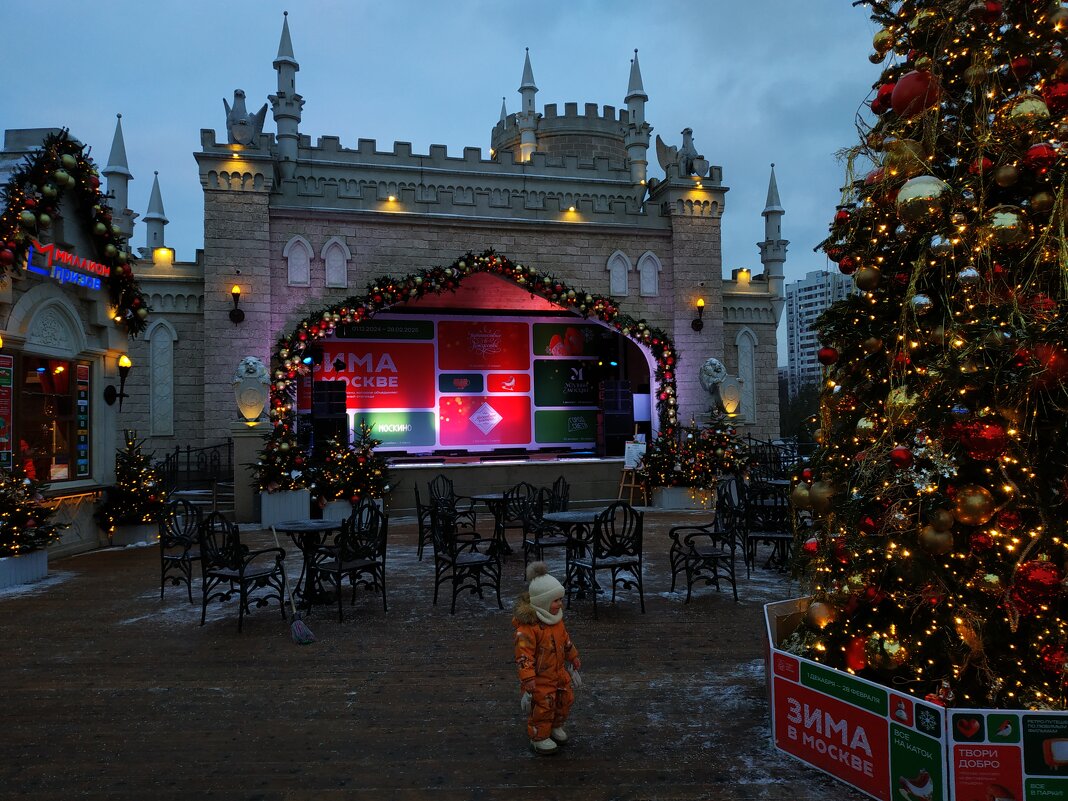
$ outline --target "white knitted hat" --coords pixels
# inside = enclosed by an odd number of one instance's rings
[[[529,592],[530,602],[540,620],[545,623],[550,624],[558,622],[562,617],[562,610],[554,615],[549,611],[553,601],[563,598],[565,594],[565,590],[563,586],[556,578],[549,574],[547,565],[543,562],[534,562],[527,567],[527,577],[529,581]]]

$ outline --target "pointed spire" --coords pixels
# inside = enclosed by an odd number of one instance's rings
[[[774,168],[774,163],[772,163],[766,205],[762,215],[766,216],[770,213],[784,213],[784,209],[782,208],[778,190]]]
[[[538,89],[534,81],[529,54],[529,48],[526,48],[526,53],[521,85],[518,90],[521,92],[530,89],[537,93]]]
[[[158,177],[158,171],[154,171],[154,180],[152,188],[147,212],[143,219],[146,223],[150,221],[160,221],[164,224],[169,222],[165,215]]]
[[[117,121],[112,146],[107,165],[102,172],[105,176],[116,175],[124,176],[129,179],[133,178],[132,174],[129,169],[121,123],[121,112],[117,116]]]
[[[288,23],[288,12],[284,10],[284,20],[277,56],[273,64],[276,70],[281,63],[289,63],[295,66],[299,66],[295,58]]]
[[[506,98],[502,96],[502,104],[500,117],[500,121],[503,122],[507,120],[508,113],[506,106]]]
[[[624,102],[628,102],[633,98],[639,98],[648,101],[648,97],[644,90],[638,58],[638,50],[634,49],[634,57],[631,62],[630,76],[627,96]]]

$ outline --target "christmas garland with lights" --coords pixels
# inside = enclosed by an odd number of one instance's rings
[[[470,251],[448,265],[421,270],[402,278],[384,276],[370,282],[366,295],[347,299],[301,321],[291,335],[280,338],[272,358],[270,414],[272,429],[256,464],[252,466],[258,488],[267,492],[304,488],[309,484],[306,455],[298,448],[295,433],[296,382],[300,376],[309,374],[312,368],[304,359],[319,340],[332,334],[339,324],[359,324],[394,306],[417,301],[422,297],[456,290],[465,277],[484,272],[507,278],[530,293],[589,318],[597,319],[650,351],[655,359],[655,380],[658,387],[656,405],[661,435],[674,438],[677,419],[677,402],[675,380],[678,357],[672,342],[662,330],[621,312],[615,299],[577,291],[558,277],[512,261],[490,249],[476,256]]]
[[[112,221],[112,211],[100,189],[99,173],[85,146],[73,138],[64,129],[46,137],[41,148],[26,157],[0,192],[3,210],[0,216],[0,274],[17,274],[25,269],[30,247],[41,232],[47,231],[59,216],[62,201],[69,196],[80,214],[90,221],[86,228],[95,247],[94,259],[108,268],[109,272],[101,283],[106,286],[115,324],[125,328],[131,338],[145,329],[150,308],[134,276],[124,234]]]

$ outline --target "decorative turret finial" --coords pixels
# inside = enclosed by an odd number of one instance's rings
[[[500,121],[504,123],[507,119],[508,114],[506,106],[506,98],[502,96],[502,103],[500,117]]]
[[[775,173],[775,164],[771,162],[771,168],[766,205],[762,215],[766,217],[772,213],[784,213],[780,200]]]
[[[280,62],[286,62],[290,63],[299,69],[297,62],[294,55],[292,42],[288,25],[288,11],[284,11],[284,18],[282,31],[277,55],[273,66],[277,69]]]
[[[122,114],[117,112],[117,121],[107,165],[102,172],[107,177],[113,174],[126,176],[129,180],[134,178],[129,170],[121,122]]]
[[[627,97],[625,99],[629,106],[633,99],[648,100],[648,97],[644,90],[643,85],[638,58],[638,50],[634,49],[634,57],[631,61],[631,66]]]
[[[128,238],[132,232],[133,220],[136,216],[129,212],[129,181],[133,179],[128,163],[121,122],[122,114],[118,113],[113,141],[107,165],[101,172],[107,180],[107,192],[111,199],[112,210],[118,218],[116,222]]]
[[[538,89],[534,81],[528,48],[526,48],[525,60],[521,85],[519,91],[522,97],[522,110],[517,116],[517,121],[520,132],[520,146],[519,161],[524,162],[529,161],[537,146],[536,130],[537,126],[537,115],[535,109],[535,95]]]
[[[299,129],[304,101],[295,89],[295,75],[299,69],[299,65],[294,55],[288,20],[288,12],[284,12],[283,26],[278,53],[273,65],[277,73],[277,91],[269,99],[277,129],[276,140],[276,151],[280,164],[280,170],[284,179],[289,179],[294,176],[298,154],[300,137]]]
[[[165,246],[164,237],[164,227],[169,221],[165,214],[158,177],[158,171],[154,171],[154,179],[147,212],[143,219],[146,224],[146,245],[151,250]]]

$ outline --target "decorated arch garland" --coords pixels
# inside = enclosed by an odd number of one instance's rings
[[[254,469],[260,489],[270,492],[305,487],[305,456],[297,446],[294,428],[295,414],[296,380],[313,369],[302,360],[316,342],[333,333],[339,324],[359,324],[392,307],[417,300],[425,296],[455,291],[466,276],[484,272],[501,276],[530,292],[560,306],[601,321],[650,351],[655,359],[656,405],[661,435],[672,437],[677,423],[677,402],[675,384],[677,357],[673,343],[662,330],[621,312],[613,298],[593,295],[576,290],[557,277],[511,261],[491,249],[477,256],[469,252],[449,265],[422,270],[403,278],[384,276],[371,281],[366,295],[351,297],[302,320],[291,334],[281,337],[272,356],[270,414],[272,429]]]
[[[98,171],[86,148],[65,130],[47,136],[41,148],[26,157],[0,192],[0,274],[15,273],[25,268],[30,246],[59,216],[60,203],[69,194],[79,212],[87,222],[85,226],[96,249],[93,260],[108,268],[108,274],[101,284],[106,287],[115,323],[125,328],[129,336],[135,336],[146,328],[149,306],[134,276],[124,234],[112,221],[112,211],[101,191]]]

